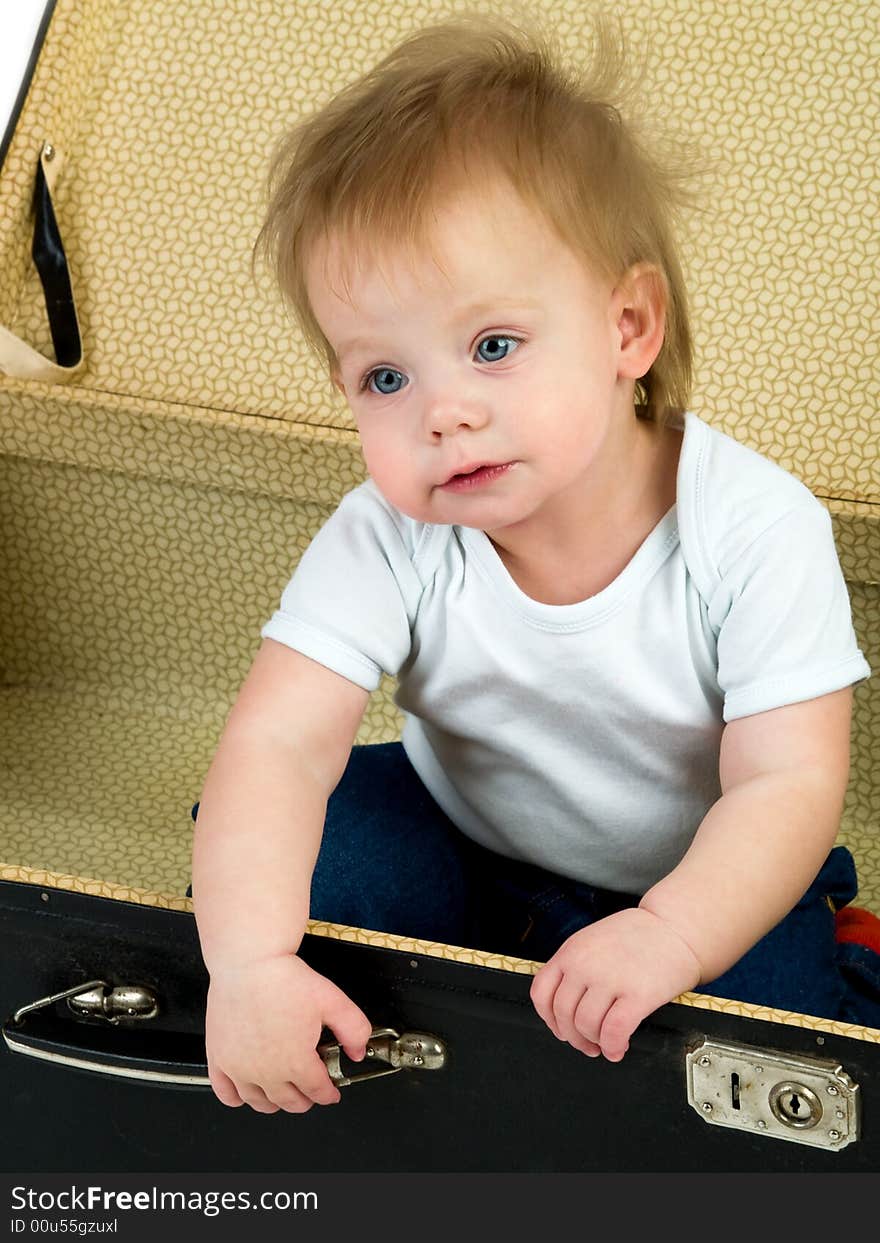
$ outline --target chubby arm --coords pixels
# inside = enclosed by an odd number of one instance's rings
[[[367,1017],[333,984],[310,969],[297,955],[309,912],[310,883],[321,840],[327,799],[341,777],[368,699],[368,692],[284,645],[265,638],[229,716],[202,790],[193,848],[193,903],[203,957],[210,975],[206,1029],[209,1075],[216,1095],[226,1105],[248,1104],[260,1112],[303,1112],[315,1103],[329,1104],[340,1098],[315,1050],[322,1026],[330,1026],[351,1057],[360,1057],[371,1028]]]
[[[852,687],[819,698],[734,720],[724,728],[720,756],[721,798],[709,809],[681,863],[646,893],[637,908],[621,911],[573,934],[534,978],[531,995],[537,1010],[558,1037],[591,1056],[601,1053],[614,1062],[625,1054],[631,1033],[650,1012],[687,990],[720,976],[789,912],[812,883],[837,836],[849,774]]]
[[[310,881],[320,844],[327,799],[341,777],[368,699],[368,692],[281,643],[264,639],[229,715],[203,787],[193,845],[193,900],[203,956],[209,971],[276,954],[297,952],[308,919]]]
[[[701,965],[701,984],[720,976],[793,908],[814,879],[837,837],[849,775],[852,687],[825,696],[732,721],[723,731],[720,758],[721,799],[709,810],[681,864],[645,894],[639,906],[666,921],[691,946]]]

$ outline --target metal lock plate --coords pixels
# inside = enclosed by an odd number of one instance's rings
[[[706,1040],[687,1054],[688,1102],[705,1121],[715,1124],[837,1151],[859,1138],[859,1088],[836,1061],[781,1053],[777,1051]]]

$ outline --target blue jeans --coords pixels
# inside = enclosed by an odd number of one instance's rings
[[[322,843],[312,880],[310,917],[545,962],[573,932],[618,910],[638,905],[639,896],[597,888],[484,849],[461,833],[436,804],[407,759],[400,742],[354,747],[342,779],[329,800]],[[849,851],[837,846],[798,905],[728,971],[696,992],[823,1017],[880,1027],[880,956],[858,945],[837,945],[833,913],[857,894],[855,867]]]

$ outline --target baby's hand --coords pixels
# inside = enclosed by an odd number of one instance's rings
[[[338,1103],[340,1095],[316,1049],[323,1026],[330,1028],[350,1059],[361,1060],[372,1028],[366,1016],[336,985],[307,966],[301,958],[289,954],[212,972],[206,1014],[206,1044],[209,1075],[214,1092],[221,1102],[232,1107],[246,1103],[259,1112],[306,1112],[315,1104]]]
[[[629,908],[616,913],[582,929],[567,939],[535,976],[530,993],[537,1012],[556,1036],[591,1057],[601,1053],[610,1061],[620,1061],[628,1048],[630,1035],[647,1015],[700,982],[701,967],[693,951],[669,924],[643,908]]]

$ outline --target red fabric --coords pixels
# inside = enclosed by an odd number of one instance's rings
[[[865,909],[847,905],[835,914],[835,933],[837,942],[861,943],[880,955],[880,918]]]

